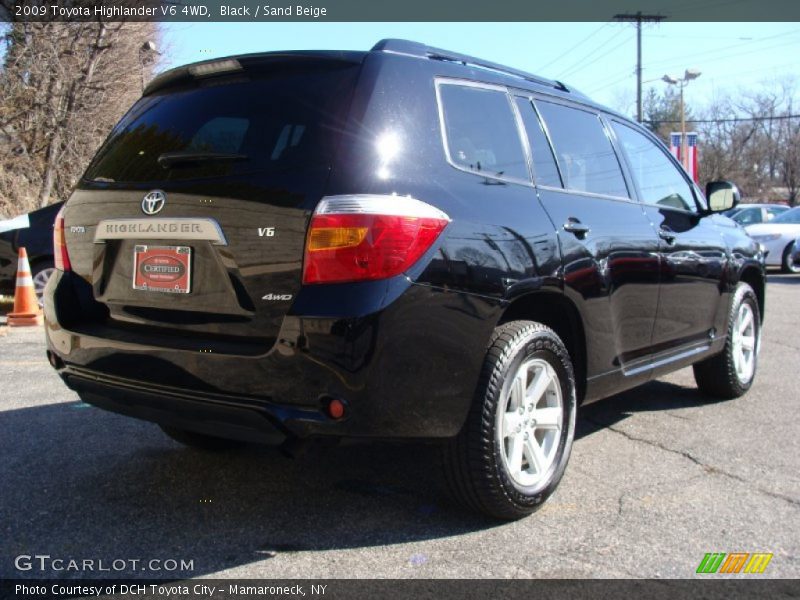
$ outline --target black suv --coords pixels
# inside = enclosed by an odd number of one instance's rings
[[[555,489],[567,465],[578,407],[691,364],[701,391],[728,399],[746,393],[755,376],[766,278],[758,246],[718,213],[739,201],[733,184],[713,182],[703,195],[657,139],[624,116],[600,107],[568,86],[474,58],[399,40],[385,40],[368,52],[291,52],[246,55],[188,65],[160,74],[111,133],[56,221],[56,274],[48,285],[45,304],[49,359],[69,387],[96,406],[157,423],[173,438],[193,446],[219,447],[223,439],[277,443],[341,437],[442,439],[447,473],[455,494],[469,506],[498,518],[518,518],[535,510]]]

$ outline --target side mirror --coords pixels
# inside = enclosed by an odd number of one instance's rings
[[[732,208],[738,204],[741,198],[740,193],[737,187],[734,183],[726,181],[713,181],[706,184],[706,198],[707,198],[710,212],[723,212]]]

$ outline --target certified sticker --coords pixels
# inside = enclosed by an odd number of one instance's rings
[[[133,288],[141,290],[170,293],[190,293],[191,262],[191,248],[183,246],[155,246],[137,245],[134,250],[134,273]]]

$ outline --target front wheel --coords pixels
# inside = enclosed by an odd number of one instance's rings
[[[533,513],[555,490],[566,468],[574,436],[576,404],[576,391],[572,365],[566,348],[554,331],[544,325],[528,321],[512,321],[497,328],[490,343],[474,400],[466,422],[459,435],[446,445],[444,455],[448,481],[457,499],[472,509],[498,519],[517,519]]]
[[[728,321],[727,339],[722,352],[694,365],[694,376],[700,390],[708,395],[724,399],[731,399],[741,396],[749,390],[755,377],[760,340],[761,326],[759,308],[755,292],[747,283],[740,282],[735,290]]]
[[[796,274],[800,273],[800,263],[795,262],[794,243],[790,243],[784,250],[782,260],[782,271],[785,273]]]

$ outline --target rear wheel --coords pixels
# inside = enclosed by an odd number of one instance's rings
[[[555,490],[567,465],[574,435],[576,402],[574,374],[568,352],[555,332],[541,324],[527,321],[513,321],[497,328],[490,344],[472,407],[462,431],[445,447],[444,456],[448,480],[456,498],[469,507],[494,518],[517,519],[533,513]]]
[[[742,282],[737,286],[732,303],[728,321],[727,338],[723,352],[694,365],[694,376],[699,388],[702,392],[715,397],[726,399],[739,397],[749,390],[755,377],[760,340],[760,314],[757,300],[754,290],[747,284]]]
[[[790,243],[785,249],[783,253],[781,268],[784,273],[796,274],[800,273],[800,265],[794,261],[793,251],[794,243]]]
[[[163,432],[172,439],[184,445],[191,447],[208,451],[221,451],[230,449],[241,445],[240,442],[185,430],[165,425],[159,425]]]

